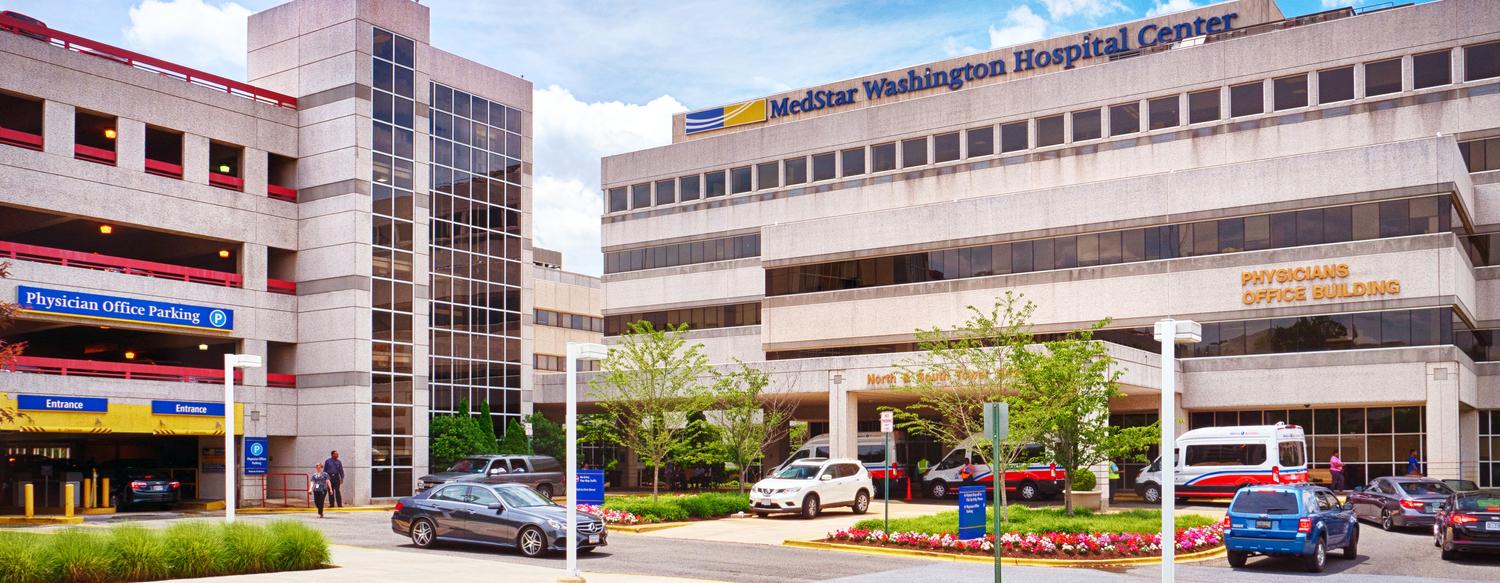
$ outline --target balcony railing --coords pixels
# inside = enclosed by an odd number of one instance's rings
[[[243,191],[243,179],[233,176],[213,172],[209,172],[209,184],[216,187],[239,191]]]
[[[0,127],[0,143],[41,151],[43,148],[43,138],[41,135],[28,133],[17,130]]]
[[[229,287],[242,287],[243,277],[238,274],[132,259],[17,243],[0,241],[0,258],[40,262],[64,266],[98,270]]]
[[[181,179],[183,176],[183,168],[180,164],[176,164],[145,158],[145,172],[171,178]]]
[[[297,202],[297,190],[292,188],[271,184],[267,184],[267,192],[269,197],[275,199],[290,202]]]
[[[79,144],[75,144],[75,158],[82,160],[114,166],[117,162],[117,157],[116,152],[95,147]]]
[[[224,379],[223,369],[203,368],[56,358],[29,356],[21,356],[14,359],[10,370],[16,372],[52,375],[178,382],[223,384]],[[267,387],[296,388],[296,375],[267,372]],[[243,380],[243,371],[236,370],[233,377],[237,383]]]
[[[251,100],[291,109],[297,109],[296,98],[141,54],[103,43],[6,16],[0,15],[0,29],[32,38],[41,39],[54,45],[76,52],[99,57],[139,69],[165,76]]]
[[[267,278],[267,292],[289,295],[296,295],[297,291],[297,286],[296,282],[271,278]]]

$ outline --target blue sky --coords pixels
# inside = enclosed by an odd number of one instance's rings
[[[1190,0],[812,1],[739,0],[734,2],[622,0],[423,0],[433,15],[432,43],[437,47],[529,79],[535,84],[535,233],[537,245],[564,251],[566,269],[599,274],[599,157],[669,143],[672,113],[1023,42],[1210,3]],[[0,0],[0,8],[27,13],[58,29],[238,79],[244,78],[244,20],[249,14],[282,3],[273,0]],[[1280,0],[1282,11],[1291,16],[1347,5],[1345,0]]]

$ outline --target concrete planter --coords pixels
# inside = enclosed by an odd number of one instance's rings
[[[1103,509],[1103,492],[1100,490],[1092,490],[1088,491],[1073,491],[1071,501],[1074,508],[1084,508],[1095,511],[1099,511]]]

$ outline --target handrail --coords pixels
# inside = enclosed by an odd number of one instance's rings
[[[19,34],[30,33],[24,36],[46,36],[51,44],[77,52],[101,57],[147,71],[175,78],[190,83],[260,102],[291,109],[297,109],[297,98],[187,67],[89,39],[13,18],[8,16],[0,15],[0,29]]]
[[[281,373],[266,373],[266,386],[280,388],[296,388],[296,375]]]
[[[221,383],[225,380],[223,370],[216,368],[201,368],[174,366],[29,356],[15,357],[10,370],[16,372],[68,376],[115,378],[130,380],[153,380],[198,383]],[[237,369],[234,374],[235,382],[240,382],[243,376],[242,371]]]
[[[225,174],[209,172],[209,184],[212,186],[239,191],[243,190],[243,179]]]
[[[93,162],[111,165],[115,165],[117,161],[117,156],[116,152],[82,144],[75,144],[75,158]]]
[[[292,188],[268,183],[267,188],[268,197],[289,202],[297,202],[297,190]]]
[[[0,127],[0,143],[4,143],[16,146],[37,150],[43,150],[43,136],[38,134],[31,134],[17,130]]]
[[[239,274],[140,260],[10,242],[0,240],[0,258],[33,261],[71,267],[77,267],[151,277],[242,288],[243,277]]]
[[[289,295],[296,295],[297,291],[297,286],[296,282],[272,278],[267,278],[267,292]]]
[[[183,177],[183,168],[180,164],[176,164],[145,158],[145,172],[161,176],[180,179]]]

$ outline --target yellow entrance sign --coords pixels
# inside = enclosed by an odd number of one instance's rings
[[[121,433],[196,436],[224,435],[223,418],[210,416],[154,415],[150,404],[126,404],[110,402],[106,412],[88,412],[20,410],[16,398],[0,392],[0,406],[8,415],[0,415],[0,431],[13,431],[43,433],[87,433],[100,434]],[[243,405],[236,402],[234,415],[239,419],[243,417]],[[243,434],[243,423],[236,423],[236,435]]]

